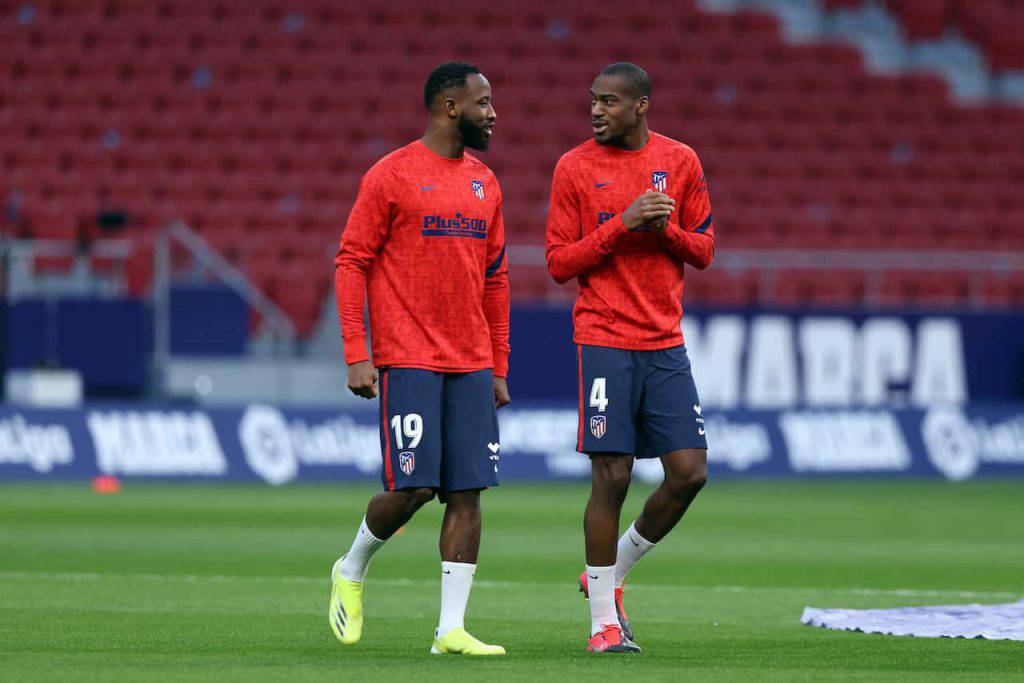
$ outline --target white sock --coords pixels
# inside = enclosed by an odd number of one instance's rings
[[[386,540],[376,538],[368,528],[364,517],[351,547],[345,556],[339,568],[339,574],[346,579],[360,582],[364,581],[370,561],[375,553],[385,544]]]
[[[453,629],[464,627],[464,616],[476,568],[475,564],[442,561],[441,594],[441,606],[439,622],[435,637],[441,637]]]
[[[626,576],[635,564],[649,551],[656,545],[645,539],[637,532],[634,521],[618,541],[615,571],[615,586],[621,586]]]
[[[592,621],[591,634],[592,636],[603,630],[606,625],[619,626],[614,600],[614,592],[615,566],[597,567],[586,565],[588,595]]]

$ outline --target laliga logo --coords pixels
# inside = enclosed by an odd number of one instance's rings
[[[922,437],[930,460],[935,467],[948,478],[955,481],[965,480],[975,474],[979,466],[980,456],[978,438],[974,428],[960,410],[949,408],[929,410],[922,423]]]
[[[298,461],[294,451],[288,427],[281,412],[274,407],[253,405],[247,408],[239,424],[238,433],[245,459],[250,468],[268,483],[275,485],[281,485],[294,479],[298,473]]]

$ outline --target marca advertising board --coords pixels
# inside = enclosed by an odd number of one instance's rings
[[[85,479],[101,474],[137,478],[264,482],[275,485],[306,481],[353,481],[378,479],[381,465],[377,411],[370,405],[355,410],[287,409],[266,405],[216,409],[195,409],[161,405],[93,405],[75,410],[49,410],[0,407],[0,480]],[[898,477],[907,476],[941,477],[957,481],[980,477],[1024,476],[1024,404],[906,408],[705,409],[711,476],[782,477],[870,476]],[[576,408],[565,403],[534,404],[505,408],[500,413],[501,440],[497,463],[503,478],[540,480],[585,477],[589,470],[586,458],[575,451],[577,428]],[[661,476],[658,461],[640,461],[635,471],[642,478],[654,480]]]

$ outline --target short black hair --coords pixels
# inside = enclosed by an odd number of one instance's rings
[[[451,61],[440,64],[431,71],[427,78],[424,90],[424,103],[428,111],[434,99],[438,94],[450,88],[457,87],[462,87],[466,85],[468,75],[481,73],[476,66],[463,62]]]
[[[628,62],[616,62],[605,67],[601,72],[601,76],[623,76],[631,86],[636,97],[650,97],[651,93],[651,81],[646,71],[639,66]]]

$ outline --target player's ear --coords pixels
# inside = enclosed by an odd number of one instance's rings
[[[446,97],[443,102],[443,108],[448,118],[453,120],[457,119],[459,114],[458,105],[455,99],[450,97]]]
[[[649,106],[649,98],[646,96],[642,96],[637,100],[636,107],[636,112],[638,115],[647,113]]]

